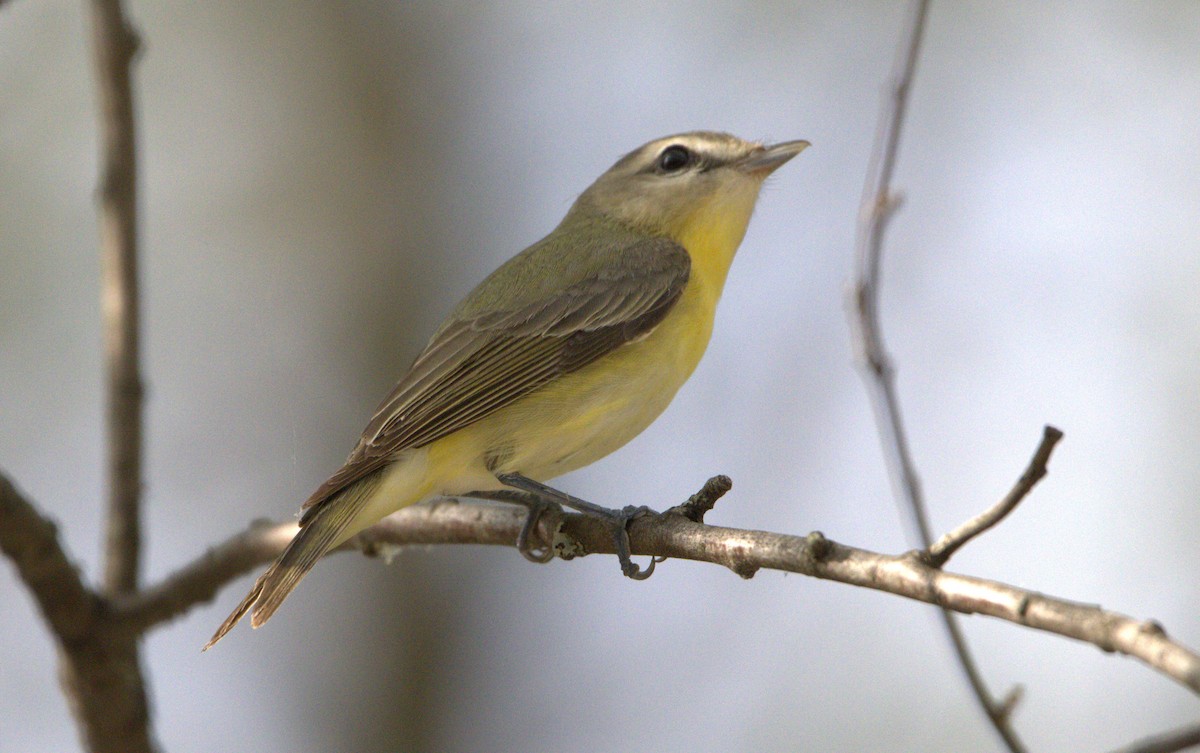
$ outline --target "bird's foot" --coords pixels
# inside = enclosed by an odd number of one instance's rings
[[[507,489],[485,492],[470,492],[459,496],[512,503],[524,506],[528,509],[528,514],[517,538],[516,547],[523,557],[532,562],[542,564],[549,562],[554,556],[553,541],[541,541],[538,546],[533,543],[544,515],[550,514],[556,522],[553,530],[557,530],[557,521],[561,519],[563,512],[562,506],[555,500],[539,495],[516,489]]]
[[[659,515],[647,506],[627,506],[620,510],[610,509],[578,498],[517,473],[505,473],[496,475],[500,482],[541,501],[545,509],[557,508],[560,514],[563,506],[609,522],[613,529],[614,545],[623,574],[635,580],[644,580],[652,574],[656,566],[663,558],[652,557],[649,565],[644,569],[632,561],[628,527],[633,520],[648,515]],[[537,517],[541,515],[541,510],[536,511],[531,504],[531,513],[522,535],[536,527]],[[508,501],[508,496],[501,498]]]

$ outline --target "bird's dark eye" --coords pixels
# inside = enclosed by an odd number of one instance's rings
[[[664,149],[659,156],[657,162],[657,167],[661,172],[668,173],[680,171],[692,163],[692,153],[685,147],[681,145],[675,144]]]

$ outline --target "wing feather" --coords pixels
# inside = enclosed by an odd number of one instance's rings
[[[602,264],[564,289],[507,311],[495,311],[471,317],[452,319],[439,330],[405,376],[380,405],[346,464],[306,501],[302,525],[313,516],[320,505],[346,487],[387,465],[398,452],[431,443],[508,405],[561,376],[581,368],[626,343],[648,334],[667,314],[683,292],[690,272],[690,257],[681,246],[664,238],[641,238],[607,250]]]

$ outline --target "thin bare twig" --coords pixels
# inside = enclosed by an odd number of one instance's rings
[[[878,309],[884,228],[899,202],[891,193],[890,183],[898,156],[899,139],[927,12],[928,0],[917,0],[913,5],[908,32],[901,47],[890,95],[890,107],[883,108],[861,206],[856,241],[856,261],[851,304],[851,321],[856,338],[857,352],[865,371],[864,376],[872,395],[885,452],[892,468],[897,495],[905,500],[914,518],[917,534],[923,548],[929,546],[932,536],[919,483],[903,423],[895,390],[895,372],[884,345]]]
[[[100,116],[101,151],[98,193],[102,286],[102,311],[106,365],[108,498],[102,591],[109,596],[136,592],[141,558],[140,509],[142,462],[142,384],[139,369],[139,303],[137,251],[136,133],[130,68],[138,47],[138,38],[126,18],[119,0],[90,0],[92,42]],[[152,753],[155,749],[137,635],[116,632],[106,619],[80,642],[66,645],[60,653],[60,679],[88,750]]]
[[[990,580],[946,572],[927,564],[918,551],[889,556],[836,543],[817,533],[801,536],[712,526],[695,522],[680,514],[670,513],[636,519],[629,527],[632,553],[716,563],[748,578],[762,568],[798,573],[891,593],[968,614],[984,614],[1021,625],[1091,643],[1105,650],[1131,655],[1200,695],[1200,656],[1168,638],[1158,623],[1138,620],[1091,605],[1064,600]],[[209,600],[226,583],[277,557],[296,531],[296,524],[254,524],[141,593],[120,598],[113,605],[113,617],[131,631],[144,631],[187,612],[195,604]],[[516,506],[447,501],[407,508],[386,518],[342,547],[378,551],[383,545],[476,544],[513,546],[527,513]],[[615,553],[613,536],[602,520],[576,514],[565,514],[559,531],[541,531],[554,537],[555,549],[576,557],[584,553]]]
[[[927,550],[928,561],[935,567],[941,567],[967,542],[999,523],[1012,511],[1047,473],[1046,465],[1055,446],[1063,438],[1063,433],[1055,427],[1046,426],[1040,443],[1025,471],[1009,493],[992,507],[943,536]]]
[[[139,325],[138,254],[135,130],[130,69],[139,41],[123,14],[119,0],[91,0],[92,27],[98,98],[101,111],[101,174],[97,191],[102,259],[102,307],[107,383],[107,457],[109,493],[105,555],[104,590],[111,595],[136,590],[140,555],[140,515],[142,428],[142,383],[139,370]]]
[[[1193,747],[1200,746],[1200,724],[1195,724],[1144,738],[1114,751],[1111,753],[1173,753]]]
[[[878,297],[884,229],[899,202],[891,191],[891,181],[898,156],[899,142],[928,9],[928,0],[914,0],[907,31],[897,59],[890,96],[890,105],[883,108],[876,138],[872,162],[865,185],[856,244],[856,267],[851,316],[865,379],[875,411],[884,449],[898,496],[906,501],[922,548],[928,549],[933,540],[918,477],[904,427],[895,386],[895,374],[883,342],[878,310]],[[1009,722],[1013,705],[997,701],[986,686],[967,645],[958,622],[950,610],[942,610],[943,622],[962,669],[980,705],[1011,753],[1023,753],[1024,747]]]

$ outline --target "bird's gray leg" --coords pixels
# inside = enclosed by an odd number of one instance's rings
[[[620,510],[606,508],[578,498],[529,478],[519,473],[497,473],[497,479],[504,484],[540,500],[544,504],[556,507],[565,506],[585,514],[611,522],[614,526],[613,534],[616,551],[623,574],[635,580],[644,580],[653,573],[657,560],[653,557],[645,571],[632,561],[627,527],[630,521],[645,515],[658,515],[647,506],[627,506]],[[531,519],[536,514],[531,511]],[[530,527],[528,520],[526,526]]]
[[[465,493],[457,496],[492,500],[522,505],[530,510],[518,536],[516,544],[519,552],[529,561],[541,564],[549,562],[554,556],[552,543],[545,544],[539,549],[533,547],[531,541],[543,514],[552,510],[557,517],[562,515],[562,507],[556,502],[531,493],[515,489],[497,490]]]

